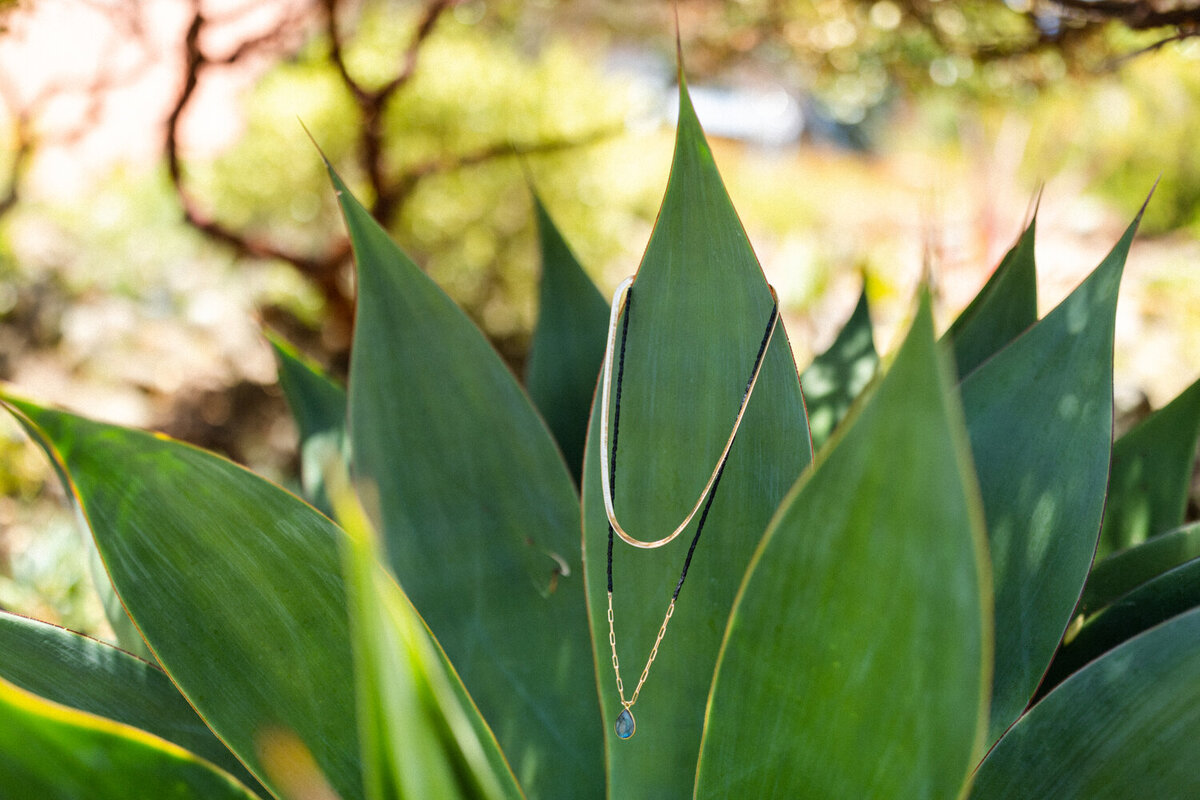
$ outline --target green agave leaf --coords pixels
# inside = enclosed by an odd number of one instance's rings
[[[48,623],[0,612],[0,679],[53,702],[147,731],[203,758],[231,774],[246,785],[259,788],[257,781],[214,735],[159,668],[114,647]]]
[[[168,675],[204,720],[263,784],[276,793],[280,784],[267,777],[257,746],[282,732],[299,739],[343,800],[363,797],[354,717],[353,670],[345,595],[338,552],[339,528],[302,501],[225,459],[164,437],[103,424],[5,397],[66,471],[119,597]]]
[[[983,499],[995,581],[996,658],[989,737],[993,742],[1022,712],[1035,691],[1068,624],[1091,565],[1103,511],[1112,433],[1112,369],[1115,310],[1122,269],[1137,225],[1136,219],[1115,247],[1090,276],[1044,319],[978,368],[961,383],[962,399]]]
[[[875,375],[878,368],[879,358],[875,348],[865,284],[857,304],[850,318],[828,350],[818,356],[802,374],[801,379],[811,429],[814,448],[820,449],[859,395]]]
[[[1161,534],[1139,545],[1114,554],[1096,564],[1089,575],[1077,610],[1077,614],[1092,614],[1138,586],[1175,567],[1200,556],[1200,523],[1193,523],[1165,534]]]
[[[970,463],[962,417],[936,343],[927,296],[909,334],[883,379],[781,506],[752,561],[731,616],[712,689],[696,786],[696,797],[955,797],[982,753],[991,665],[990,590],[982,510]]]
[[[342,454],[344,460],[348,447],[346,432],[346,417],[347,399],[345,389],[313,365],[309,364],[287,343],[275,337],[268,337],[279,364],[278,379],[299,430],[301,467],[301,483],[306,499],[328,516],[331,508],[325,489],[325,466],[331,453]]]
[[[576,482],[580,480],[587,429],[594,390],[604,353],[608,313],[607,303],[580,265],[539,199],[535,196],[542,264],[538,321],[533,335],[527,368],[526,385],[531,399],[542,415],[559,445]]]
[[[662,208],[632,289],[621,405],[614,493],[616,511],[631,535],[646,540],[662,538],[676,528],[695,504],[728,439],[773,307],[770,291],[722,183],[685,89],[682,85],[675,156]],[[811,460],[811,446],[797,372],[782,325],[766,351],[760,376],[727,462],[671,622],[635,708],[637,727],[633,741],[617,741],[613,727],[622,707],[617,694],[608,639],[606,562],[609,530],[600,489],[600,402],[594,406],[584,470],[585,567],[608,754],[611,798],[678,798],[691,795],[704,720],[704,704],[725,625],[741,576],[775,507]],[[632,694],[656,637],[698,524],[698,518],[674,542],[655,550],[635,549],[617,541],[613,554],[613,601],[617,647],[627,699]]]
[[[94,542],[89,541],[84,545],[87,550],[89,572],[101,606],[121,648],[132,654],[149,661],[154,661],[153,657],[114,591]],[[69,478],[63,470],[51,446],[45,441],[40,432],[19,414],[14,417],[30,437],[46,454],[61,483],[65,488],[71,484]],[[86,527],[86,520],[81,520],[82,527]]]
[[[52,798],[56,800],[125,800],[132,797],[147,798],[213,800],[223,799],[254,800],[256,796],[225,772],[181,748],[138,729],[56,704],[0,679],[0,796],[8,798]]]
[[[1123,595],[1086,621],[1078,631],[1068,635],[1055,657],[1043,683],[1044,690],[1055,686],[1083,665],[1125,641],[1163,621],[1200,605],[1200,557],[1169,570]]]
[[[951,343],[959,377],[965,376],[1037,322],[1036,268],[1034,251],[1036,215],[1016,243],[1006,254],[985,285],[954,322],[943,338]]]
[[[347,533],[344,561],[350,595],[364,775],[368,798],[522,798],[522,794],[494,738],[450,664],[414,608],[377,559],[377,538],[360,505],[349,489],[343,476],[330,481],[337,514]]]
[[[121,649],[144,660],[155,663],[155,659],[138,631],[136,626],[126,612],[110,581],[102,560],[94,542],[89,539],[84,545],[88,550],[89,572],[106,617],[114,631],[116,642]],[[80,529],[87,530],[86,522],[82,522]]]
[[[1196,767],[1200,744],[1194,732],[1200,729],[1200,610],[1192,610],[1125,643],[1072,676],[1022,717],[1003,737],[978,769],[971,797],[976,800],[995,798],[1054,798],[1058,800],[1118,800],[1134,797],[1180,798],[1200,796],[1200,771]]]
[[[445,294],[402,253],[333,174],[358,264],[359,294],[350,381],[350,425],[355,476],[375,485],[390,566],[448,654],[512,763],[522,786],[534,797],[597,796],[603,793],[602,749],[582,580],[578,495],[550,434],[516,381],[483,336]]]
[[[1152,414],[1123,436],[1114,444],[1107,502],[1099,549],[1100,555],[1129,547],[1183,524],[1200,431],[1200,379],[1167,405]]]

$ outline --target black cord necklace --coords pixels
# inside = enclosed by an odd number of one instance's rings
[[[617,688],[623,709],[617,718],[615,728],[618,739],[631,738],[636,730],[636,722],[631,711],[647,678],[672,615],[726,464],[730,449],[739,429],[750,397],[755,387],[765,355],[778,321],[778,297],[771,287],[773,304],[751,374],[744,391],[732,431],[719,460],[695,507],[673,533],[657,541],[649,542],[634,539],[623,530],[616,519],[612,489],[616,474],[621,398],[627,338],[632,306],[632,276],[621,283],[614,295],[605,361],[601,428],[602,452],[608,449],[607,460],[602,454],[602,486],[608,519],[607,576],[609,639]],[[612,600],[613,590],[612,564],[614,533],[636,547],[655,548],[666,544],[681,533],[702,505],[702,510],[678,580],[644,669],[630,698],[626,701],[617,652]],[[622,306],[626,312],[622,326],[615,395],[611,448],[607,447],[608,441],[607,413],[615,328]]]

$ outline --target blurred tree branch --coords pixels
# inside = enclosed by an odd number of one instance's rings
[[[391,220],[406,191],[411,189],[411,181],[390,182],[385,174],[384,163],[383,119],[385,110],[391,98],[409,82],[416,70],[420,49],[431,33],[442,14],[461,0],[433,0],[426,7],[397,72],[392,78],[376,89],[369,89],[351,74],[345,61],[342,31],[338,22],[338,10],[342,0],[321,0],[324,10],[331,58],[344,84],[351,92],[360,113],[359,149],[360,165],[370,184],[374,195],[370,208],[373,215],[385,225]]]
[[[30,97],[23,98],[19,85],[7,75],[0,73],[0,101],[7,110],[12,128],[12,145],[3,188],[0,192],[0,218],[16,208],[22,193],[22,183],[39,146],[71,144],[83,137],[94,126],[102,111],[105,93],[130,83],[137,75],[143,64],[137,63],[120,70],[107,63],[91,80],[80,85],[72,81],[53,81],[44,85]],[[39,120],[49,105],[65,97],[81,97],[84,102],[83,108],[73,123],[52,131],[39,131]],[[111,40],[104,49],[111,50]]]
[[[968,58],[979,64],[1009,67],[1025,81],[1043,83],[1057,79],[1058,71],[1038,68],[1038,58],[1047,52],[1060,56],[1068,69],[1081,73],[1107,72],[1128,60],[1200,35],[1200,4],[1192,0],[967,0],[823,0],[741,0],[737,4],[714,0],[693,0],[679,4],[680,24],[689,71],[695,77],[743,71],[758,60],[775,73],[782,67],[800,76],[809,87],[831,77],[860,75],[865,64],[882,66],[896,83],[912,87],[927,83],[930,63],[944,57]],[[670,4],[635,4],[627,0],[591,0],[585,13],[625,37],[661,36],[673,26]],[[1129,49],[1129,35],[1159,31],[1162,35],[1154,42]],[[582,26],[578,20],[566,21],[566,11],[558,24]]]
[[[228,227],[205,212],[187,188],[180,150],[180,134],[181,122],[206,71],[212,67],[229,66],[257,54],[281,55],[297,47],[306,21],[303,11],[290,16],[276,29],[244,40],[225,55],[212,55],[203,48],[203,33],[211,21],[204,13],[201,0],[190,0],[191,17],[183,41],[183,81],[165,121],[164,151],[169,177],[188,224],[211,239],[229,247],[239,256],[255,259],[278,259],[289,263],[316,284],[331,305],[333,313],[348,316],[347,300],[336,284],[336,268],[348,255],[348,243],[338,241],[326,254],[318,255],[290,251],[265,239]]]
[[[6,186],[0,194],[0,218],[14,209],[19,198],[21,181],[34,151],[29,115],[23,110],[16,109],[5,91],[4,97],[13,115],[13,146],[7,172]]]
[[[214,20],[205,14],[202,0],[190,0],[190,18],[184,38],[182,81],[165,123],[164,152],[170,179],[187,224],[240,256],[252,259],[275,259],[289,263],[316,286],[326,301],[328,315],[347,326],[353,317],[353,300],[342,274],[349,262],[350,246],[341,233],[322,253],[299,252],[247,231],[235,229],[206,212],[189,189],[180,144],[182,122],[208,69],[230,66],[252,56],[280,58],[297,51],[317,26],[327,37],[328,57],[357,107],[356,159],[372,193],[368,209],[385,227],[391,224],[421,181],[430,176],[517,155],[546,154],[588,145],[616,133],[606,130],[571,139],[556,138],[525,145],[509,144],[485,146],[467,153],[430,158],[397,171],[389,168],[385,145],[384,121],[389,104],[408,86],[417,69],[420,53],[444,13],[462,0],[432,0],[427,3],[393,75],[374,88],[352,74],[345,56],[347,38],[340,17],[344,12],[342,0],[307,0],[276,29],[243,40],[225,54],[212,54],[205,46],[205,30]]]
[[[1133,30],[1144,30],[1166,27],[1194,28],[1200,24],[1200,7],[1193,3],[1180,1],[1170,5],[1149,0],[1049,0],[1050,4],[1082,18],[1101,22],[1116,21]]]

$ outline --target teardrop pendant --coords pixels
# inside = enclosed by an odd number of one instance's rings
[[[629,709],[625,708],[619,715],[616,721],[615,728],[616,735],[621,739],[629,739],[634,735],[636,728],[636,723],[634,717]]]

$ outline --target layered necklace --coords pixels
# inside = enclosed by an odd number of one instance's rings
[[[632,709],[647,678],[674,611],[675,605],[701,534],[731,449],[740,427],[763,364],[765,355],[778,322],[778,296],[770,286],[773,304],[760,345],[728,438],[718,461],[694,506],[680,524],[668,535],[653,541],[639,540],[628,534],[618,522],[614,507],[612,486],[616,475],[621,396],[629,321],[632,311],[632,284],[635,277],[629,276],[617,287],[613,297],[604,363],[601,399],[601,487],[608,522],[607,575],[608,625],[613,667],[622,709],[616,720],[615,729],[618,739],[629,739],[637,731]],[[670,543],[685,530],[698,512],[700,516],[677,583],[647,660],[632,694],[626,698],[618,661],[613,608],[613,578],[612,565],[614,533],[628,544],[641,549],[655,549]],[[609,424],[610,392],[617,324],[623,309],[625,316],[622,324],[610,445]]]

